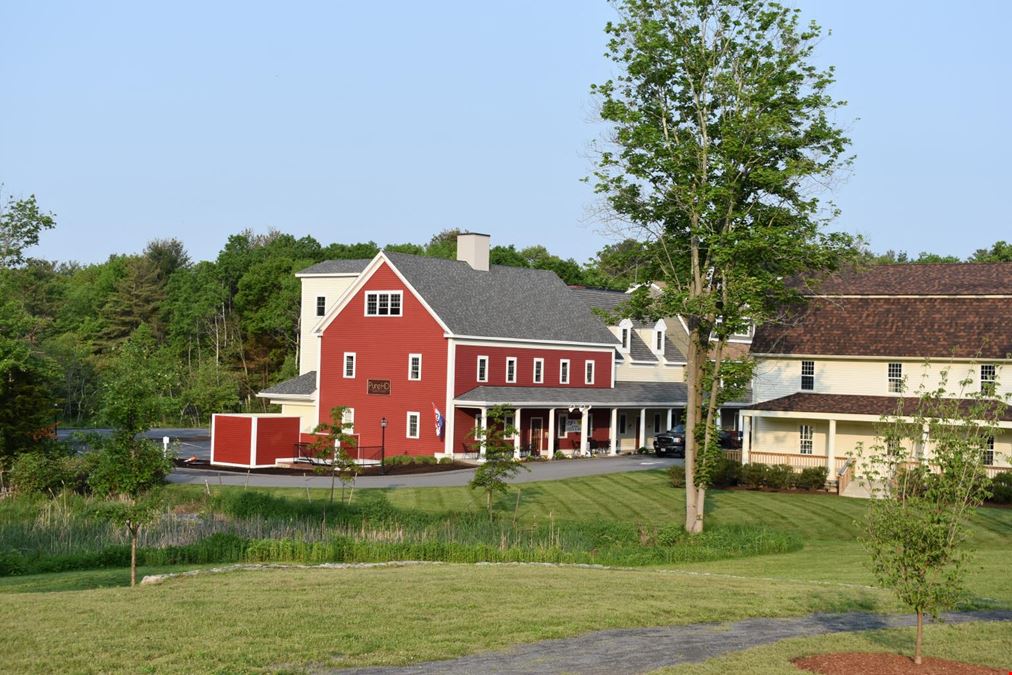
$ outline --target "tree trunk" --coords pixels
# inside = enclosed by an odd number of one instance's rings
[[[917,613],[916,635],[915,646],[914,662],[917,666],[922,664],[922,652],[923,630],[923,611],[918,608]]]
[[[131,544],[131,555],[130,584],[132,588],[136,585],[137,552],[138,527],[130,524]]]
[[[695,432],[701,406],[700,391],[702,368],[701,358],[706,354],[700,352],[698,340],[699,332],[696,326],[691,327],[688,349],[687,382],[687,403],[685,427],[685,478],[686,500],[685,530],[690,533],[700,533],[703,526],[702,515],[699,510],[699,497],[695,482],[695,467],[697,452]]]

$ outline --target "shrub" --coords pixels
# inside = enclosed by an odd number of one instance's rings
[[[991,496],[989,500],[993,503],[1000,504],[1012,504],[1012,471],[1007,471],[997,474],[992,480],[990,486]]]
[[[828,471],[826,467],[810,467],[802,470],[796,477],[795,484],[798,489],[814,490],[823,489],[826,484],[828,476]]]
[[[559,451],[556,451],[554,455],[553,459],[558,460],[566,460],[571,458],[567,455]]]
[[[743,464],[740,470],[740,483],[746,487],[753,489],[761,488],[767,484],[767,477],[770,467],[764,464],[756,463]]]
[[[718,461],[711,478],[711,486],[715,488],[725,488],[734,486],[739,483],[741,470],[741,464],[724,456]]]
[[[413,457],[409,455],[393,455],[395,456],[386,457],[384,460],[385,465],[390,466],[406,465],[413,463]]]
[[[797,475],[791,465],[781,464],[780,465],[770,466],[766,474],[765,481],[767,486],[773,489],[787,489],[793,487],[795,483]]]
[[[430,455],[422,455],[414,457],[414,463],[418,464],[427,465],[432,465],[437,463],[436,458]]]
[[[680,488],[684,488],[686,483],[685,470],[683,466],[676,466],[669,467],[668,473],[673,487]]]
[[[64,472],[64,467],[60,459],[40,452],[36,451],[20,454],[12,465],[11,472],[11,480],[16,490],[25,494],[59,492],[69,481]]]
[[[454,460],[450,457],[443,457],[438,460],[439,465],[440,464],[452,464]]]

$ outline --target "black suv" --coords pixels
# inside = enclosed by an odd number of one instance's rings
[[[680,424],[667,431],[654,436],[653,447],[657,456],[669,455],[678,458],[685,458],[685,429],[684,424]],[[721,430],[719,434],[719,446],[724,449],[738,449],[742,448],[740,433],[732,430]]]
[[[684,424],[680,424],[667,431],[654,436],[653,445],[656,456],[663,456],[667,455],[684,458],[685,454],[685,429]]]

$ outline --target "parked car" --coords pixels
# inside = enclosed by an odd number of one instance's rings
[[[656,456],[672,456],[678,458],[685,458],[685,429],[684,424],[679,424],[669,430],[654,436],[653,445]],[[732,430],[721,430],[719,434],[719,446],[723,449],[738,449],[742,448],[740,432]]]
[[[684,458],[685,454],[685,428],[684,424],[680,424],[667,431],[654,435],[653,446],[655,453],[658,457],[667,455]]]

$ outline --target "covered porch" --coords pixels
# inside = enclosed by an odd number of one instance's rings
[[[508,408],[507,425],[518,429],[513,438],[515,457],[535,456],[554,458],[560,452],[568,456],[634,453],[641,447],[652,449],[652,435],[669,429],[682,420],[685,406],[685,386],[681,383],[619,383],[615,388],[605,389],[546,387],[478,387],[455,399],[446,434],[448,454],[458,457],[480,458],[483,450],[474,440],[476,428],[484,432],[489,409],[499,405]]]
[[[765,402],[742,411],[742,449],[736,458],[743,463],[786,464],[797,469],[826,466],[830,480],[846,480],[854,475],[857,466],[856,451],[862,446],[866,453],[882,443],[879,431],[883,417],[896,414],[898,400],[893,397],[810,394],[801,393]],[[987,448],[982,448],[982,463],[985,473],[990,477],[1012,469],[1012,417],[998,422],[998,432]],[[931,458],[931,439],[926,425],[922,438],[904,440],[911,458]]]

